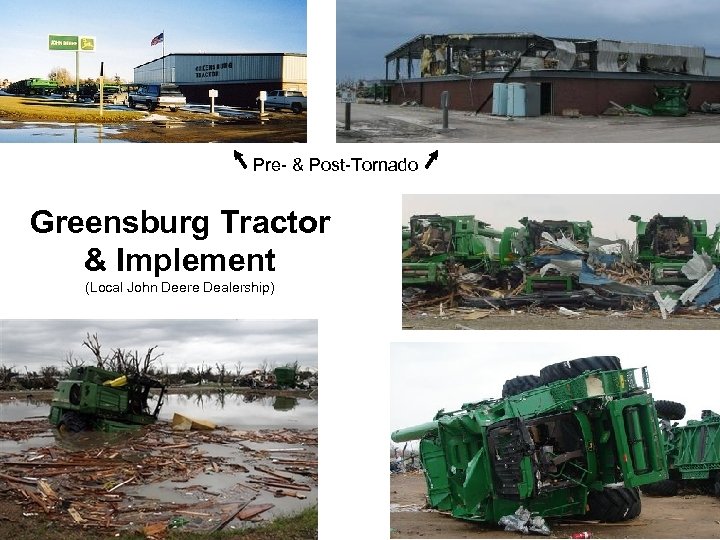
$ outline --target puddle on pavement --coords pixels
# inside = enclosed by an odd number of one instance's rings
[[[122,126],[114,126],[110,127],[99,124],[74,124],[19,122],[3,123],[0,130],[0,143],[28,143],[32,142],[61,143],[128,142],[117,139],[108,139],[107,136],[119,133]]]

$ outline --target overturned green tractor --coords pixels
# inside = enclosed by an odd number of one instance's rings
[[[63,431],[76,432],[86,430],[111,431],[122,431],[133,430],[156,421],[163,402],[165,387],[161,382],[146,376],[137,374],[127,375],[94,367],[76,367],[71,369],[67,379],[60,381],[53,397],[49,419],[52,425]],[[151,389],[159,390],[154,408],[149,405]]]
[[[433,421],[394,432],[391,437],[396,443],[420,439],[419,450],[425,473],[430,506],[462,519],[497,523],[500,518],[514,513],[520,506],[542,517],[579,516],[610,522],[632,519],[641,513],[639,486],[666,479],[668,475],[658,422],[649,387],[647,369],[642,367],[638,381],[635,369],[622,369],[618,357],[602,356],[578,359],[544,367],[539,376],[529,375],[508,380],[503,389],[503,398],[464,404],[458,411],[437,413]]]

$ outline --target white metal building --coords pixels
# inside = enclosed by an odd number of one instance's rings
[[[174,82],[180,87],[189,102],[202,103],[209,103],[208,90],[212,88],[220,92],[216,103],[238,106],[252,106],[261,89],[268,91],[280,89],[307,91],[306,54],[296,53],[219,53],[215,54],[170,54],[143,64],[134,68],[134,83],[146,83]]]

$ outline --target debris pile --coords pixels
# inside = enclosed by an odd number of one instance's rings
[[[637,223],[638,236],[633,250],[624,239],[610,240],[592,236],[592,224],[588,221],[581,222],[558,220],[533,221],[526,218],[521,219],[522,228],[507,227],[502,231],[490,229],[488,224],[469,216],[442,216],[434,215],[412,216],[409,227],[403,230],[403,307],[413,310],[439,305],[441,317],[446,310],[458,307],[484,308],[492,310],[509,309],[564,308],[572,310],[582,308],[630,312],[646,312],[659,309],[663,317],[675,313],[715,316],[720,312],[720,275],[714,274],[720,262],[720,225],[710,237],[705,220],[657,215],[645,223],[633,215],[629,219]]]
[[[51,518],[88,528],[133,529],[138,526],[144,527],[146,534],[156,535],[175,525],[189,530],[208,531],[220,530],[234,520],[255,520],[274,504],[250,504],[264,492],[276,497],[305,498],[317,485],[317,430],[276,429],[253,431],[237,431],[221,428],[210,431],[173,431],[168,423],[159,423],[121,440],[112,440],[94,448],[72,449],[51,446],[0,456],[0,497],[13,499],[24,507],[27,514],[42,512]],[[0,435],[4,438],[20,439],[49,430],[47,420],[0,423]],[[202,485],[183,485],[201,476],[227,472],[232,475],[233,485],[219,492]],[[150,484],[168,486],[182,496],[183,502],[164,502],[144,496],[139,488]],[[203,447],[208,444],[231,445],[241,453],[243,464],[234,463],[230,458],[208,454]],[[74,435],[67,443],[76,448],[81,445],[83,436],[90,437],[96,433]],[[281,443],[295,446],[264,449],[268,443]]]
[[[501,517],[498,524],[504,527],[504,531],[517,532],[524,534],[533,533],[549,536],[551,531],[541,516],[532,516],[530,511],[521,506],[512,514]]]

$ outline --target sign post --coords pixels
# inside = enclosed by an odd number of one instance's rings
[[[351,104],[357,102],[356,92],[351,90],[343,90],[341,96],[341,102],[345,104],[345,121],[344,130],[350,130],[351,118]]]
[[[441,94],[441,106],[443,113],[442,119],[443,124],[442,129],[448,129],[449,121],[449,111],[448,113],[450,94],[449,96],[449,91],[443,91]]]
[[[258,99],[259,99],[260,105],[260,116],[261,120],[265,115],[264,106],[264,104],[267,99],[267,91],[260,91]]]
[[[48,41],[49,50],[72,51],[76,52],[76,101],[79,97],[79,52],[95,52],[96,38],[91,36],[80,36],[58,35],[49,34]]]
[[[218,90],[216,89],[210,89],[209,92],[209,96],[211,100],[211,115],[215,115],[215,98],[218,97]]]
[[[104,62],[101,62],[100,73],[100,114],[101,118],[103,116],[104,98]]]

